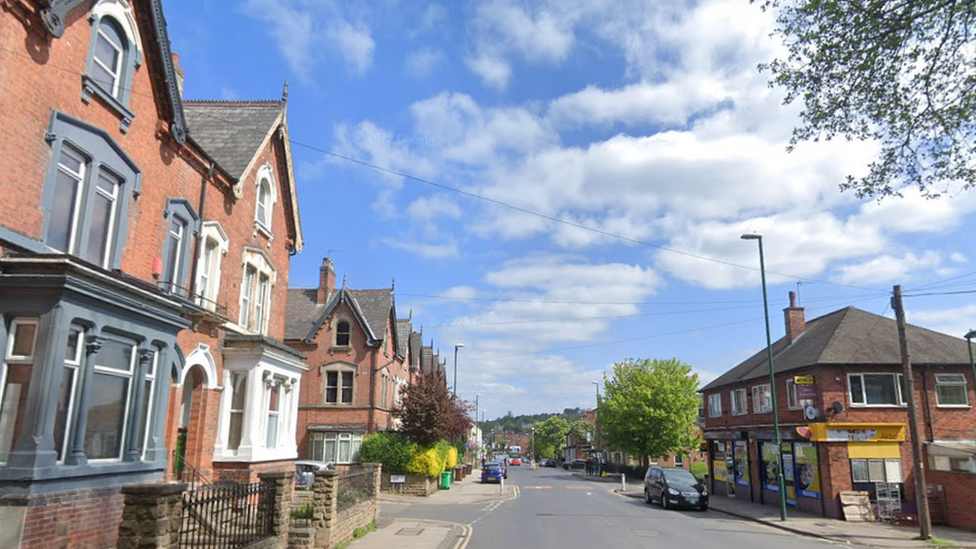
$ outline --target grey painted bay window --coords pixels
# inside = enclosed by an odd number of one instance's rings
[[[163,272],[160,284],[164,291],[189,297],[187,291],[190,268],[190,257],[192,245],[192,237],[199,232],[199,218],[186,199],[169,199],[164,215],[167,223],[166,238],[163,247]]]
[[[33,365],[38,324],[36,319],[21,319],[12,319],[8,328],[9,335],[4,355],[4,361],[0,366],[0,463],[6,462],[14,440],[19,436],[22,428],[23,412],[28,393]]]

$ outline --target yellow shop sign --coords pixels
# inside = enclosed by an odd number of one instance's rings
[[[814,385],[815,381],[814,376],[794,376],[793,380],[796,385]]]
[[[901,423],[885,423],[881,424],[861,423],[815,423],[807,426],[811,434],[810,440],[816,442],[899,442],[905,440],[905,425]]]

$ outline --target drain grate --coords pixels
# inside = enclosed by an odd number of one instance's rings
[[[424,528],[403,528],[397,531],[395,535],[400,536],[419,536],[424,530]]]

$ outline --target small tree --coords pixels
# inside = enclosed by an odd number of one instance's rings
[[[559,416],[552,416],[534,426],[534,449],[537,457],[551,457],[555,455],[557,449],[562,447],[565,443],[565,438],[570,428],[568,422]]]
[[[614,365],[612,379],[604,381],[604,394],[600,399],[598,411],[603,441],[609,446],[643,458],[643,464],[647,465],[649,457],[659,457],[672,453],[683,453],[695,444],[695,423],[701,399],[697,393],[698,379],[689,366],[675,359],[666,360],[630,359]]]
[[[403,390],[400,403],[393,409],[393,415],[401,421],[399,431],[410,440],[424,447],[430,446],[440,440],[460,439],[467,433],[472,424],[468,414],[473,407],[462,400],[452,398],[441,375],[436,371],[429,371],[420,374]]]

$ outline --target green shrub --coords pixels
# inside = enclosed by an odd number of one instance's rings
[[[413,456],[407,465],[406,472],[427,477],[434,478],[438,477],[444,470],[444,461],[436,447],[417,451]]]
[[[399,434],[388,432],[382,432],[367,436],[363,441],[360,450],[360,463],[382,463],[384,473],[402,474],[408,472],[408,466],[417,450],[415,445]]]
[[[458,452],[455,447],[451,446],[448,450],[447,455],[445,462],[445,468],[449,470],[450,469],[454,469],[458,464]]]
[[[291,518],[296,520],[301,519],[313,519],[314,509],[313,503],[308,503],[300,507],[292,509],[291,514]]]
[[[708,472],[708,467],[706,463],[702,462],[697,462],[690,465],[690,470],[699,480],[703,480],[707,476]]]

